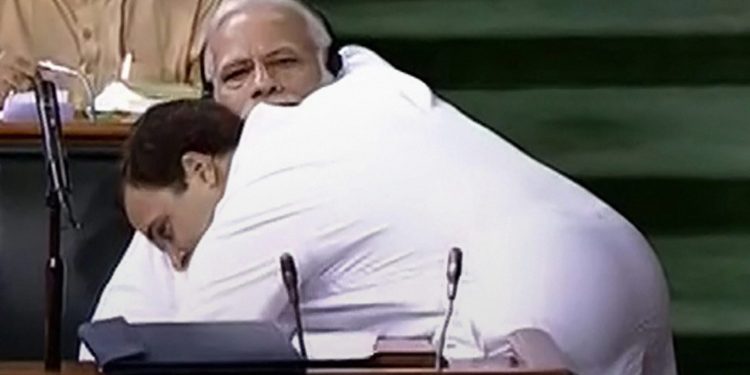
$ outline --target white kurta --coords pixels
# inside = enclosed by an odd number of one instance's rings
[[[547,330],[569,359],[575,371],[582,374],[669,374],[675,372],[668,315],[668,295],[661,268],[649,245],[631,224],[587,191],[531,158],[436,97],[424,83],[398,71],[364,48],[344,48],[345,74],[337,82],[314,93],[297,107],[258,106],[248,118],[231,166],[226,193],[216,209],[215,218],[197,247],[188,270],[180,274],[170,271],[168,260],[141,235],[137,233],[102,296],[93,320],[122,315],[130,321],[289,319],[289,310],[277,263],[282,252],[293,253],[300,273],[305,326],[311,330],[366,330],[389,336],[436,336],[445,311],[445,273],[448,250],[456,245],[464,250],[464,271],[446,352],[449,357],[478,357],[496,355],[507,349],[505,335],[517,329],[531,327]]]

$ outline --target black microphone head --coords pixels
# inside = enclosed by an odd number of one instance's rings
[[[296,298],[297,292],[298,283],[297,278],[297,272],[293,257],[289,253],[285,253],[280,256],[280,263],[282,274],[283,281],[288,292],[291,298]]]
[[[452,248],[449,254],[447,273],[447,291],[448,299],[452,301],[456,296],[458,284],[461,275],[462,269],[462,251],[458,248]]]
[[[449,254],[449,257],[447,273],[447,278],[450,283],[456,284],[461,276],[462,268],[462,251],[458,248],[452,248]]]
[[[293,270],[296,268],[294,262],[293,257],[288,253],[283,253],[280,257],[280,262],[282,270]]]
[[[449,305],[439,338],[439,342],[436,355],[435,367],[439,373],[441,372],[443,367],[443,354],[445,347],[445,340],[450,319],[453,312],[453,304],[457,294],[458,282],[462,272],[462,252],[459,248],[455,247],[449,251],[448,265],[446,274],[447,278],[447,294]]]

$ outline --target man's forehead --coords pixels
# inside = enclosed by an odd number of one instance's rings
[[[241,55],[256,52],[270,52],[285,46],[293,49],[308,48],[314,43],[310,34],[310,30],[304,17],[293,10],[277,7],[266,7],[239,12],[226,19],[208,41],[218,60],[222,60],[223,55],[231,53]]]

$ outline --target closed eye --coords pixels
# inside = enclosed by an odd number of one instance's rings
[[[219,77],[222,83],[226,83],[232,85],[243,82],[248,74],[251,74],[254,68],[254,62],[250,59],[240,59],[229,62],[220,69]]]
[[[157,231],[157,235],[162,239],[167,241],[171,241],[173,237],[171,225],[165,220],[161,224],[158,228]]]
[[[161,251],[165,251],[168,244],[173,240],[173,235],[171,226],[166,218],[159,218],[152,223],[148,228],[146,235]]]
[[[286,57],[288,58],[283,58],[274,60],[273,63],[273,64],[278,65],[282,65],[282,66],[286,65],[290,65],[294,64],[298,62],[298,59],[297,59],[293,57]]]
[[[235,69],[223,74],[221,77],[222,82],[226,84],[230,84],[240,82],[242,82],[246,76],[250,73],[250,68],[238,68],[240,69]]]

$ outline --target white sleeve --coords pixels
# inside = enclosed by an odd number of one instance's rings
[[[101,295],[91,320],[95,321],[122,316],[129,322],[143,322],[166,321],[173,319],[175,308],[174,283],[173,276],[168,259],[149,241],[140,233],[136,232],[118,265],[104,289]],[[82,344],[79,358],[83,361],[93,360],[91,356]]]
[[[216,208],[212,222],[193,253],[187,272],[188,286],[179,308],[178,321],[226,320],[276,320],[289,304],[280,272],[279,256],[287,251],[293,255],[298,271],[301,288],[305,288],[328,263],[338,258],[335,253],[343,248],[325,241],[333,236],[337,239],[351,226],[351,218],[344,219],[337,207],[345,193],[343,181],[352,168],[351,163],[342,161],[342,150],[350,146],[345,135],[340,142],[321,142],[327,136],[316,125],[331,117],[325,111],[307,110],[301,107],[277,107],[261,104],[254,108],[246,123],[239,145],[234,154],[226,191]],[[326,230],[337,230],[336,235],[326,236]]]
[[[335,227],[338,223],[328,210],[321,209],[330,193],[321,186],[332,181],[325,176],[329,169],[324,165],[296,165],[292,167],[280,167],[272,172],[253,179],[239,188],[227,193],[217,209],[212,223],[196,248],[187,271],[189,290],[181,302],[178,317],[179,321],[224,320],[274,320],[287,307],[288,301],[280,271],[279,256],[287,251],[294,256],[299,275],[299,281],[303,284],[332,258],[330,253],[339,247],[331,246],[324,248],[317,239],[321,236],[317,228],[328,226]]]

